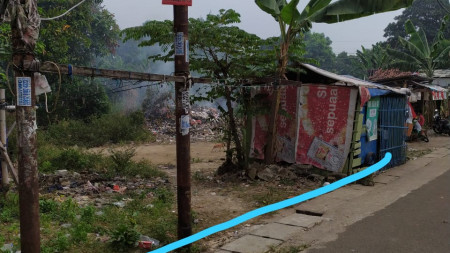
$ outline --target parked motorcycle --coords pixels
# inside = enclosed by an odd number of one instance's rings
[[[436,110],[435,109],[435,114],[433,117],[434,119],[432,127],[434,132],[438,134],[446,134],[450,135],[450,121],[447,119],[442,119],[438,111]]]

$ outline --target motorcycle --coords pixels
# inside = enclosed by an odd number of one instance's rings
[[[442,119],[440,115],[436,109],[435,114],[433,117],[433,123],[432,127],[434,132],[438,134],[446,134],[450,135],[450,121],[447,119]]]

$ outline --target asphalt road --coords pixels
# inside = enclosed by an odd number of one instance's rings
[[[347,253],[351,252],[366,253],[407,253],[417,252],[426,253],[450,253],[450,170],[433,180],[390,205],[384,209],[377,212],[372,216],[366,218],[349,226],[345,232],[341,233],[336,241],[330,242],[324,245],[325,248],[316,249],[312,249],[307,252],[320,253]]]

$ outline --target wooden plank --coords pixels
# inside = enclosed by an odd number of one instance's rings
[[[360,166],[361,166],[361,158],[354,158],[352,162],[352,167],[354,168]]]
[[[16,184],[17,185],[19,185],[18,173],[17,172],[14,168],[13,164],[11,160],[3,143],[0,140],[0,151],[1,155],[5,160],[8,166],[7,167],[12,176],[13,180]]]

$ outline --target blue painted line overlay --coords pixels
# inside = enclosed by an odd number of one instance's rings
[[[179,248],[216,233],[233,227],[258,216],[291,206],[327,193],[354,182],[363,178],[385,167],[390,161],[392,157],[392,154],[388,152],[382,160],[366,169],[337,181],[333,183],[295,197],[254,210],[249,212],[223,223],[216,225],[185,238],[150,252],[153,253],[165,253]]]

